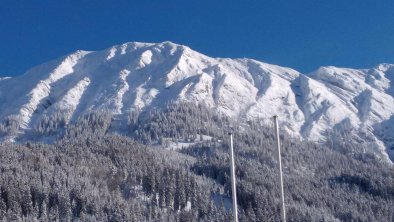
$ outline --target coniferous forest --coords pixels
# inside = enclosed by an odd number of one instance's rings
[[[165,110],[154,109],[146,112],[132,111],[128,117],[123,119],[124,125],[120,131],[117,117],[105,111],[88,113],[71,124],[66,124],[61,115],[40,119],[29,138],[39,138],[12,144],[0,143],[0,221],[232,221],[228,133],[233,131],[236,165],[238,206],[240,221],[279,221],[279,193],[277,177],[277,162],[274,157],[275,145],[273,128],[257,121],[240,123],[219,115],[203,105],[183,104],[169,104]],[[350,134],[328,139],[327,144],[317,144],[297,139],[282,132],[281,136],[286,208],[288,221],[394,221],[394,169],[392,165],[376,158],[374,154],[360,151],[363,145],[352,141]],[[18,132],[18,119],[10,119],[0,125],[1,134],[10,135]],[[53,138],[45,143],[42,138]]]

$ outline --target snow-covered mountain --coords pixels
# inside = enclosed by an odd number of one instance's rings
[[[394,75],[394,65],[382,64],[370,69],[355,69],[331,67],[322,67],[307,76],[295,70],[250,59],[212,58],[197,52],[185,46],[169,42],[157,43],[143,43],[133,42],[116,46],[100,51],[78,51],[62,58],[34,67],[21,76],[10,78],[0,78],[0,122],[10,116],[19,119],[22,132],[33,128],[41,118],[59,115],[65,116],[66,122],[76,119],[81,114],[91,110],[109,109],[122,120],[132,109],[145,110],[155,107],[164,107],[169,101],[204,103],[221,113],[234,118],[238,118],[242,121],[259,119],[268,122],[273,115],[279,115],[282,129],[295,136],[316,141],[324,141],[329,136],[335,133],[351,135],[353,139],[366,143],[372,149],[385,158],[394,148],[394,87],[392,83]]]

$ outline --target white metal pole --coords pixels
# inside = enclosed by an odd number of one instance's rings
[[[282,222],[286,222],[286,215],[285,208],[284,197],[283,178],[282,173],[281,154],[280,139],[279,135],[278,116],[276,115],[273,117],[274,121],[276,138],[277,154],[277,158],[279,166],[279,178],[280,186],[281,204],[281,218]]]
[[[233,220],[234,222],[238,222],[237,201],[236,192],[236,186],[235,167],[234,155],[233,144],[233,136],[231,132],[230,134],[230,162],[231,178],[232,196],[233,214]]]

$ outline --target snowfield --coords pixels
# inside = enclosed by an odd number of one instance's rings
[[[11,78],[0,78],[0,122],[13,114],[20,119],[21,133],[34,127],[41,118],[63,113],[67,122],[74,120],[87,111],[105,109],[125,118],[131,110],[148,110],[154,107],[164,107],[170,101],[204,103],[221,113],[241,121],[258,119],[270,123],[272,115],[279,115],[281,128],[293,136],[320,142],[325,141],[331,135],[348,133],[385,159],[394,159],[394,116],[394,87],[392,83],[394,74],[394,64],[381,64],[369,69],[355,69],[332,67],[322,67],[309,74],[303,74],[293,69],[265,63],[250,59],[211,58],[187,47],[169,42],[157,43],[144,43],[132,42],[93,52],[79,51],[33,68],[22,75]]]

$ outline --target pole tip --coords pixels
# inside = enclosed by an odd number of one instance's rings
[[[231,135],[234,133],[230,132],[227,134],[231,136]]]

